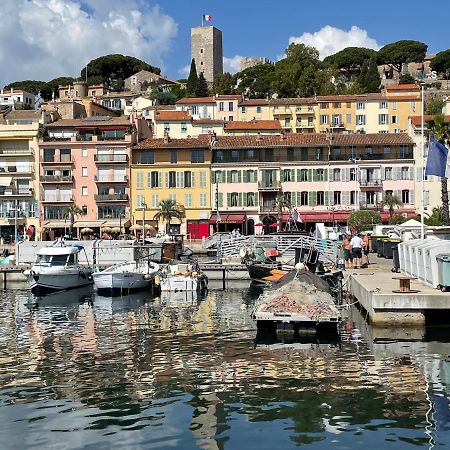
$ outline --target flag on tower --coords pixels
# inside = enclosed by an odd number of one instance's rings
[[[450,153],[447,147],[439,142],[434,140],[432,140],[429,145],[427,161],[425,175],[433,175],[441,177],[445,177],[450,178]]]
[[[204,14],[203,16],[203,20],[208,22],[211,21],[212,21],[212,17],[213,16],[209,15]]]

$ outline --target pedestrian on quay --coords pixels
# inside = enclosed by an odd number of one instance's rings
[[[362,263],[361,267],[366,269],[369,265],[369,239],[368,235],[365,231],[363,234],[362,232],[362,253],[363,251]]]
[[[353,268],[356,269],[361,267],[362,255],[362,250],[363,242],[360,235],[356,234],[357,235],[353,236],[350,242],[351,249],[353,262]]]
[[[342,241],[342,246],[344,255],[345,267],[347,269],[353,268],[352,267],[353,260],[352,256],[350,240],[349,235],[345,234]]]

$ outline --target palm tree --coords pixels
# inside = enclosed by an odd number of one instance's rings
[[[449,124],[445,123],[445,119],[443,115],[437,115],[433,120],[428,122],[428,126],[430,137],[432,137],[445,146],[447,145],[449,134]],[[448,190],[448,185],[446,177],[441,177],[441,189],[442,211],[442,217],[444,225],[450,225],[449,201]]]
[[[425,216],[424,220],[425,224],[429,226],[439,226],[443,225],[442,208],[443,207],[434,207],[431,214],[428,213],[426,218]]]
[[[166,224],[166,234],[170,233],[169,232],[170,224],[172,218],[177,218],[181,224],[182,219],[185,215],[184,206],[179,204],[175,201],[171,199],[163,200],[158,204],[159,211],[154,215],[154,219],[158,221],[162,219]]]
[[[292,205],[290,196],[280,193],[276,198],[273,203],[273,208],[277,210],[277,214],[278,228],[281,232],[282,228],[282,225],[283,209],[287,209],[291,217],[292,209]]]
[[[84,212],[74,203],[69,206],[65,208],[64,207],[63,214],[64,219],[69,219],[70,221],[70,236],[73,236],[73,230],[75,221],[75,217],[82,214]]]
[[[383,207],[387,206],[389,211],[389,216],[391,219],[394,214],[394,208],[402,206],[403,204],[400,199],[392,194],[387,194],[385,198],[382,203]]]

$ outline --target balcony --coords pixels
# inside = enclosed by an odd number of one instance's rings
[[[106,164],[113,163],[127,163],[128,161],[128,155],[124,154],[96,154],[98,155],[94,155],[94,160],[97,164],[106,163]]]
[[[99,176],[95,175],[95,181],[98,183],[127,183],[128,181],[128,176],[114,176],[116,177],[108,176]]]
[[[22,188],[18,189],[14,187],[12,188],[8,188],[0,189],[0,197],[8,197],[12,196],[19,197],[28,197],[33,196],[34,192],[33,188]]]
[[[111,202],[124,201],[128,201],[128,194],[96,194],[94,197],[96,202]]]
[[[67,176],[57,175],[43,175],[45,176],[40,176],[40,182],[43,183],[73,183],[74,179],[75,178],[71,175]]]
[[[379,210],[383,207],[378,203],[373,203],[361,202],[359,205],[360,209],[363,210]]]
[[[19,156],[34,156],[34,153],[32,149],[0,149],[0,155],[5,157],[12,156],[14,157]]]
[[[17,176],[32,175],[34,172],[34,168],[33,164],[28,166],[12,166],[0,167],[0,175]]]
[[[360,181],[360,186],[361,190],[371,190],[382,189],[382,183],[381,179],[370,179],[372,180],[368,180]]]
[[[51,160],[41,160],[41,164],[44,165],[71,165],[73,164],[73,160],[70,156],[70,158],[58,158],[60,159],[55,158]]]
[[[44,193],[41,201],[43,202],[50,203],[48,202],[54,203],[58,202],[59,203],[72,203],[73,199],[72,194],[68,195],[64,194],[57,194],[59,193],[53,194],[46,194]]]
[[[265,182],[258,182],[258,190],[261,191],[267,191],[265,192],[273,191],[277,191],[281,190],[281,183],[278,181],[276,182],[269,183]]]

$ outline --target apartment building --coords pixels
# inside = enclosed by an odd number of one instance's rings
[[[225,134],[230,136],[245,135],[250,135],[254,134],[259,135],[264,135],[279,134],[282,132],[282,128],[281,124],[279,120],[253,120],[251,121],[237,121],[229,122],[225,123],[223,133],[217,133],[217,135]]]
[[[317,101],[313,98],[290,98],[286,99],[270,99],[269,104],[270,116],[274,119],[280,121],[282,128],[285,133],[311,133],[315,132],[315,118],[317,115]]]
[[[182,98],[176,102],[176,111],[186,111],[195,119],[216,119],[217,115],[217,103],[214,97],[206,97],[202,98]]]
[[[317,222],[346,224],[351,211],[364,209],[380,211],[384,220],[388,220],[388,211],[382,208],[382,200],[389,192],[399,197],[404,205],[398,212],[405,215],[415,215],[414,154],[414,143],[408,134],[335,134],[328,140],[326,134],[284,134],[276,136],[218,136],[212,148],[211,178],[214,185],[212,200],[211,231],[216,229],[223,230],[239,227],[243,233],[250,234],[264,230],[269,231],[269,226],[277,221],[276,199],[280,194],[284,194],[298,210],[306,228]],[[284,211],[282,219],[285,224],[289,219],[288,212]],[[259,222],[265,226],[254,228]]]
[[[175,218],[171,228],[172,232],[185,234],[194,239],[199,239],[208,235],[211,206],[211,182],[210,175],[211,159],[210,140],[213,136],[203,135],[196,138],[173,139],[169,137],[162,139],[147,139],[133,147],[131,170],[132,188],[131,205],[133,223],[141,224],[143,220],[147,225],[159,226],[162,231],[166,228],[164,223],[157,223],[152,219],[159,210],[159,204],[162,200],[171,199],[184,207],[186,217],[180,223]]]
[[[30,110],[15,110],[0,116],[0,232],[2,239],[6,242],[12,242],[15,238],[15,228],[17,224],[17,230],[22,236],[26,235],[34,240],[39,224],[38,195],[39,189],[37,172],[38,162],[38,135],[40,123],[46,115]]]
[[[238,118],[237,120],[241,121],[264,120],[273,120],[269,106],[269,99],[242,99],[239,103]]]
[[[35,108],[35,95],[24,91],[19,89],[0,89],[0,106],[10,106],[14,108],[18,108],[27,107],[33,109]]]
[[[407,132],[409,124],[409,117],[414,116],[420,113],[421,102],[419,85],[411,84],[406,84],[404,85],[395,85],[386,87],[385,92],[388,104],[389,126],[388,130],[390,133],[403,132]]]
[[[215,95],[214,98],[216,102],[216,111],[215,118],[225,121],[225,122],[238,120],[238,109],[239,103],[242,98],[242,95]]]
[[[93,233],[100,233],[102,227],[121,227],[130,217],[129,203],[130,187],[130,174],[129,163],[132,146],[136,143],[139,131],[143,125],[139,119],[120,117],[97,117],[69,120],[58,120],[45,126],[43,136],[39,142],[40,224],[42,239],[52,239],[66,233],[69,225],[68,221],[67,208],[74,204],[82,210],[82,214],[76,216],[75,226],[78,237],[82,228],[90,228]]]

